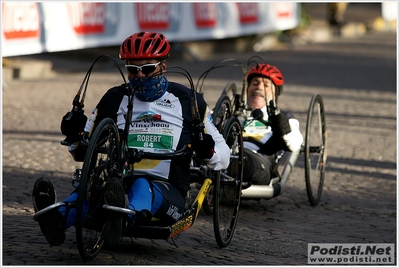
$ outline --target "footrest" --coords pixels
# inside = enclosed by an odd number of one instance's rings
[[[36,221],[37,221],[39,217],[51,210],[60,206],[66,205],[65,204],[64,202],[58,202],[56,203],[55,203],[37,212],[33,215],[33,219]]]
[[[193,225],[195,219],[195,215],[191,213],[185,217],[177,222],[171,226],[171,231],[169,237],[170,238],[189,228]]]
[[[126,234],[126,236],[138,238],[159,239],[163,239],[165,240],[172,237],[189,228],[193,225],[195,218],[195,210],[190,210],[185,212],[184,216],[180,220],[173,224],[169,226],[138,226]]]
[[[103,206],[102,206],[104,209],[113,211],[127,214],[135,215],[136,213],[136,211],[126,208],[124,208],[108,205],[107,204],[103,204]]]
[[[171,226],[138,226],[129,234],[126,236],[138,238],[157,239],[161,239],[165,240],[169,238],[171,231]]]
[[[279,185],[280,185],[279,179],[280,178],[276,177],[274,179],[273,177],[269,185],[258,185],[250,184],[249,188],[242,189],[242,192],[241,197],[244,198],[253,198],[270,199],[280,194],[280,189]]]

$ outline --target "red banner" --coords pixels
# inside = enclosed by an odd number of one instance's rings
[[[77,2],[68,2],[67,7],[68,15],[73,28],[76,33],[81,34],[90,34],[103,33],[105,28],[105,3]]]
[[[215,4],[213,3],[193,3],[193,8],[195,20],[195,23],[198,28],[211,28],[216,26],[217,22],[217,9]]]
[[[258,21],[258,9],[259,11],[258,4],[256,3],[237,3],[237,7],[239,12],[239,17],[241,25],[242,24],[248,24],[257,23]]]
[[[169,3],[136,3],[136,9],[137,15],[139,28],[142,30],[148,30],[157,29],[164,30],[169,28]]]
[[[40,25],[38,7],[36,3],[14,3],[2,3],[2,18],[3,32],[6,39],[14,39],[35,37],[39,38],[40,34]]]

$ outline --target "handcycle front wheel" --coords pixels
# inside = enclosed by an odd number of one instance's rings
[[[231,112],[234,113],[236,108],[236,103],[237,87],[235,82],[228,82],[228,83],[223,90],[222,95],[227,95],[230,100],[231,108]]]
[[[225,87],[221,95],[217,101],[213,110],[212,118],[215,126],[221,133],[224,126],[228,119],[232,116],[235,111],[236,107],[236,95],[237,87],[234,82],[229,82]]]
[[[238,218],[241,196],[243,169],[243,144],[240,121],[235,117],[228,119],[222,133],[230,150],[231,155],[228,169],[218,172],[213,184],[213,196],[214,200],[213,205],[213,218],[214,232],[217,243],[221,248],[228,246],[234,234]]]
[[[304,154],[305,162],[305,175],[307,195],[312,206],[315,206],[319,203],[322,193],[327,155],[327,150],[326,145],[327,137],[325,117],[324,106],[323,101],[321,96],[317,94],[312,97],[308,111],[306,127],[305,142]]]
[[[117,174],[120,155],[120,144],[118,130],[113,120],[108,117],[99,123],[90,139],[84,160],[81,176],[78,189],[78,196],[76,204],[76,236],[78,249],[81,257],[85,260],[91,260],[95,258],[103,247],[104,243],[102,236],[105,224],[105,214],[102,208],[103,202],[103,190],[106,183],[112,176]]]
[[[226,94],[222,94],[220,98],[218,100],[213,110],[212,119],[214,124],[220,133],[221,132],[222,132],[225,122],[231,117],[232,113],[231,103],[230,99]]]
[[[224,126],[227,121],[233,114],[235,107],[235,97],[237,89],[235,82],[229,82],[225,87],[213,110],[212,118],[214,124],[220,133],[222,133]],[[203,209],[206,215],[213,215],[213,185],[203,205]]]

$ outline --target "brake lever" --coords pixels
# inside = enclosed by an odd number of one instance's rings
[[[270,100],[269,105],[267,105],[267,112],[270,118],[270,116],[275,116],[279,114],[280,114],[280,110],[277,106],[275,101],[274,100]]]

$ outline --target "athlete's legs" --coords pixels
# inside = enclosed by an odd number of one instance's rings
[[[135,211],[148,210],[152,212],[151,209],[152,205],[153,195],[152,187],[147,179],[143,178],[139,178],[134,181],[134,182],[130,188],[129,192],[128,193],[128,199],[129,201],[128,208]]]
[[[185,200],[177,189],[168,183],[159,181],[150,181],[144,178],[137,178],[134,182],[129,191],[128,196],[129,203],[128,207],[133,210],[140,212],[141,211],[150,211],[154,217],[171,222],[177,221],[180,216],[184,211]],[[134,218],[133,216],[129,215],[130,219]]]
[[[177,189],[173,186],[168,183],[159,181],[153,182],[155,196],[152,208],[157,210],[153,214],[155,217],[163,219],[169,222],[173,223],[179,220],[185,209],[185,199]]]

